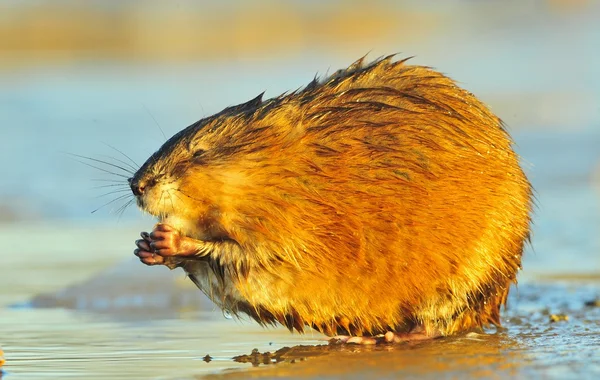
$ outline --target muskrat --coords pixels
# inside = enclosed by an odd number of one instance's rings
[[[237,315],[244,312],[261,324],[280,324],[302,333],[309,326],[329,336],[380,337],[363,340],[367,343],[444,336],[500,323],[500,310],[521,266],[522,251],[530,233],[532,190],[502,122],[485,105],[449,78],[427,67],[409,65],[390,56],[366,65],[362,59],[323,80],[315,79],[302,89],[264,101],[261,96],[198,121],[173,136],[128,180],[140,208],[160,219],[151,234],[143,232],[134,253],[147,265],[163,264],[171,268],[182,267],[192,281],[220,307]]]

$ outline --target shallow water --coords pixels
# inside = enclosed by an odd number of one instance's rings
[[[167,136],[202,117],[267,90],[268,97],[303,85],[317,73],[344,66],[373,47],[369,40],[355,42],[351,49],[305,49],[290,57],[170,62],[105,61],[92,57],[65,64],[45,64],[0,71],[0,160],[3,164],[0,191],[0,344],[6,360],[1,379],[84,378],[135,378],[186,379],[202,377],[427,378],[600,378],[600,307],[585,304],[600,298],[600,85],[600,53],[596,46],[600,30],[598,5],[562,16],[536,8],[533,20],[521,8],[512,16],[499,1],[498,19],[471,15],[461,1],[454,1],[445,11],[452,16],[441,19],[438,34],[415,36],[397,45],[395,33],[379,44],[373,56],[396,51],[419,55],[414,62],[433,65],[454,77],[491,105],[507,121],[526,171],[536,189],[537,204],[532,248],[528,246],[518,288],[513,289],[503,319],[504,329],[416,344],[377,347],[329,346],[320,334],[295,335],[282,328],[264,329],[252,322],[227,319],[178,271],[146,267],[129,258],[139,232],[154,224],[132,207],[119,218],[109,212],[121,204],[110,204],[93,214],[89,213],[112,199],[90,179],[115,178],[78,163],[62,152],[127,159],[102,142],[110,143],[140,163],[164,141],[155,119]],[[551,315],[568,316],[568,320],[551,322]]]
[[[7,362],[5,369],[7,378],[156,378],[194,378],[206,375],[232,378],[262,377],[373,378],[422,377],[441,378],[488,377],[497,378],[593,378],[600,375],[600,307],[586,307],[585,302],[596,299],[600,293],[599,284],[561,283],[522,284],[509,301],[510,306],[504,315],[505,330],[438,340],[426,343],[376,347],[328,346],[319,334],[293,335],[282,329],[265,330],[252,323],[241,323],[226,319],[218,312],[180,311],[175,318],[149,318],[142,307],[137,309],[138,318],[125,318],[118,312],[113,314],[57,309],[7,308],[0,313],[0,329]],[[568,315],[568,321],[549,322],[552,313]],[[251,354],[256,348],[261,354]]]

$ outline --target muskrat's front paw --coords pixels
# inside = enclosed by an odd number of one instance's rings
[[[149,237],[150,240],[149,245],[150,249],[157,254],[164,257],[182,254],[182,242],[185,237],[180,234],[176,229],[166,224],[158,223],[150,234]]]
[[[139,258],[141,262],[147,265],[165,265],[165,259],[161,256],[156,254],[150,246],[151,242],[150,235],[146,232],[142,232],[141,235],[142,239],[136,241],[135,243],[138,248],[134,250],[134,254]]]
[[[201,257],[207,254],[206,244],[202,242],[183,235],[174,228],[166,224],[160,223],[156,225],[151,233],[143,232],[141,234],[142,239],[136,241],[137,248],[133,253],[140,258],[140,261],[147,265],[165,265],[172,269],[180,265],[182,257],[186,257],[197,256]]]
[[[201,249],[202,245],[201,242],[186,236],[182,234],[177,230],[169,225],[161,223],[158,223],[149,235],[149,246],[151,250],[157,254],[166,258],[173,256],[190,256],[197,255]]]

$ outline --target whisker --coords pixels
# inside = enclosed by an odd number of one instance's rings
[[[120,187],[127,188],[129,187],[128,184],[120,183],[116,183],[112,184],[104,184],[106,185],[93,186],[92,189],[97,189],[113,187]]]
[[[107,143],[104,143],[105,145],[114,150],[122,155],[131,162],[133,163],[136,169],[136,172],[140,167],[140,165],[135,162],[132,158],[120,150],[115,147],[114,147]]]
[[[142,104],[145,109],[151,118],[152,118],[156,125],[159,129],[163,136],[166,142],[167,138],[164,132],[155,118],[149,110],[144,104]]]
[[[165,191],[163,190],[161,193],[160,197],[157,203],[161,204],[159,203],[163,200],[163,196]],[[161,211],[161,219],[164,218],[164,214],[163,216]]]
[[[189,198],[198,202],[203,202],[199,199],[195,198],[191,196],[179,189],[174,189],[174,190],[179,192],[185,196]]]
[[[121,170],[129,174],[136,174],[130,170],[119,165],[114,164],[110,162],[94,158],[76,154],[72,153],[66,153],[72,156],[87,160],[104,164]]]
[[[128,206],[129,206],[134,202],[135,198],[132,198],[116,210],[117,215],[118,213],[118,219],[116,220],[120,221],[121,218]]]
[[[163,199],[163,210],[167,209],[166,208],[166,202],[167,198],[162,196],[166,193],[167,193],[168,196],[168,191],[163,191],[163,195],[161,195],[161,199]]]
[[[125,175],[118,173],[112,172],[106,169],[102,168],[99,167],[80,160],[74,160],[84,165],[88,166],[106,173],[124,178],[129,178],[130,176]]]
[[[169,199],[171,204],[172,212],[175,212],[175,209],[173,201],[171,194],[171,192],[168,192]]]
[[[103,208],[115,202],[126,198],[130,196],[133,197],[133,195],[131,194],[124,194],[104,204],[91,212],[92,213],[94,213]]]
[[[121,193],[126,192],[131,192],[131,190],[129,189],[117,189],[101,195],[96,196],[96,198],[101,198],[109,195]]]
[[[177,194],[177,193],[172,194],[174,195],[180,199],[182,203],[183,202],[185,201]]]
[[[125,182],[122,180],[108,179],[104,179],[96,178],[94,179],[90,179],[91,181],[98,182],[106,182],[122,184]]]
[[[118,158],[106,155],[102,155],[102,157],[113,160],[123,165],[127,170],[131,170],[131,172],[135,173],[137,170],[137,168],[132,166],[131,164],[125,161]]]

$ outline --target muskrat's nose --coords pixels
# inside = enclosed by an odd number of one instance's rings
[[[144,186],[140,184],[140,182],[136,180],[133,179],[135,178],[128,178],[128,182],[132,191],[135,196],[140,196],[143,194],[144,190]]]

